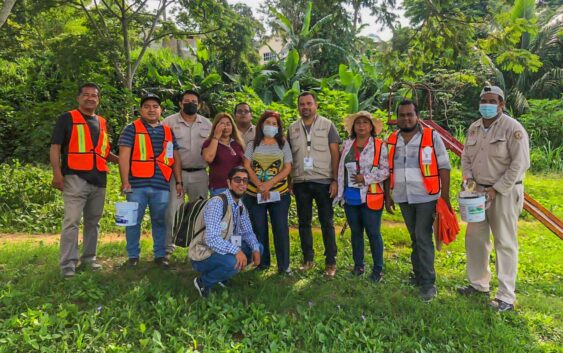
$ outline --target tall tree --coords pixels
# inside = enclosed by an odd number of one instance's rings
[[[190,34],[181,31],[170,21],[166,21],[163,17],[167,10],[176,0],[159,0],[156,8],[150,9],[148,0],[95,0],[91,1],[79,0],[69,0],[69,4],[79,8],[84,12],[89,22],[101,40],[107,44],[109,48],[108,54],[114,66],[123,87],[128,90],[132,89],[136,71],[147,49],[152,43],[168,36],[182,36]]]
[[[3,5],[0,9],[0,27],[1,29],[11,12],[12,9],[17,0],[5,0]]]
[[[224,0],[179,0],[186,12],[178,17],[178,23],[194,31],[198,31],[208,33],[200,38],[200,45],[206,49],[207,55],[204,65],[206,72],[217,71],[226,81],[229,77],[242,77],[247,83],[252,71],[252,66],[258,63],[258,44],[255,38],[261,35],[264,29],[260,22],[255,19],[250,8],[242,3],[231,5]]]
[[[366,9],[370,10],[372,16],[375,16],[377,22],[383,26],[392,27],[396,19],[397,15],[391,11],[396,7],[396,0],[348,0],[346,1],[352,8],[352,27],[354,33],[358,33],[361,25],[363,21],[361,15],[361,10]]]
[[[307,57],[318,62],[313,66],[313,74],[317,77],[330,76],[336,73],[340,63],[347,63],[349,54],[353,53],[355,35],[352,30],[350,15],[346,9],[343,1],[333,0],[267,0],[261,10],[269,17],[269,23],[275,33],[283,38],[288,31],[284,27],[290,27],[294,33],[299,34],[305,26],[312,30],[315,26],[319,27],[313,32],[316,40],[331,44],[316,45],[308,50]],[[287,20],[282,28],[277,14],[282,14]],[[307,16],[309,3],[313,3],[309,20]],[[330,15],[330,23],[323,23],[326,17]],[[316,26],[319,21],[322,25]],[[274,8],[274,12],[269,10]]]

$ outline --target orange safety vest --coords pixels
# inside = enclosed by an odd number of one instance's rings
[[[167,157],[167,152],[173,148],[173,135],[170,126],[163,125],[165,135],[161,154],[157,157],[154,156],[151,139],[141,119],[137,119],[133,123],[135,130],[134,144],[131,159],[131,176],[138,178],[150,178],[154,176],[156,166],[158,166],[167,182],[170,180],[172,173],[172,166],[174,163],[174,157]]]
[[[419,164],[425,187],[429,195],[434,195],[440,193],[440,183],[437,160],[433,143],[433,128],[424,127],[419,148]],[[390,181],[390,187],[394,188],[394,158],[398,135],[399,131],[394,131],[389,137],[387,142],[389,147],[389,159]]]
[[[93,171],[94,167],[101,172],[108,172],[106,159],[110,152],[110,145],[106,125],[106,120],[100,116],[95,116],[99,124],[99,135],[97,144],[94,148],[89,127],[82,114],[77,110],[73,110],[69,112],[72,119],[72,126],[71,135],[68,147],[67,158],[67,164],[69,169],[77,171]]]
[[[373,210],[378,211],[383,209],[384,201],[384,193],[382,189],[378,183],[373,183],[368,186],[366,197],[366,204],[368,208]],[[379,163],[381,152],[381,148],[383,144],[382,140],[378,138],[374,138],[374,154],[373,167],[379,167]]]

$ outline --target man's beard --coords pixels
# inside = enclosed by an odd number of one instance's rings
[[[405,132],[408,133],[414,131],[416,129],[416,125],[410,128],[399,128],[401,132]]]
[[[231,189],[230,188],[231,195],[235,198],[239,199],[242,198],[245,193],[245,192],[240,193],[240,194]]]

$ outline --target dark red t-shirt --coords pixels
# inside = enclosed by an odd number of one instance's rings
[[[223,188],[227,188],[227,180],[228,174],[232,168],[243,165],[244,150],[236,141],[231,141],[230,148],[220,143],[218,143],[217,151],[213,162],[209,164],[209,189]],[[202,146],[202,150],[210,145],[211,140],[207,139]]]

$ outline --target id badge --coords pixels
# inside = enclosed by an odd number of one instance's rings
[[[313,162],[313,158],[311,157],[304,157],[304,170],[313,170],[314,168]]]
[[[240,248],[241,246],[242,248],[242,236],[240,235],[232,235],[230,239],[231,243],[236,246]]]
[[[173,144],[172,142],[168,142],[166,146],[166,157],[169,158],[173,158]]]
[[[424,147],[422,151],[422,164],[426,165],[430,165],[432,162],[432,154],[433,150],[431,147],[427,146],[428,147]]]

